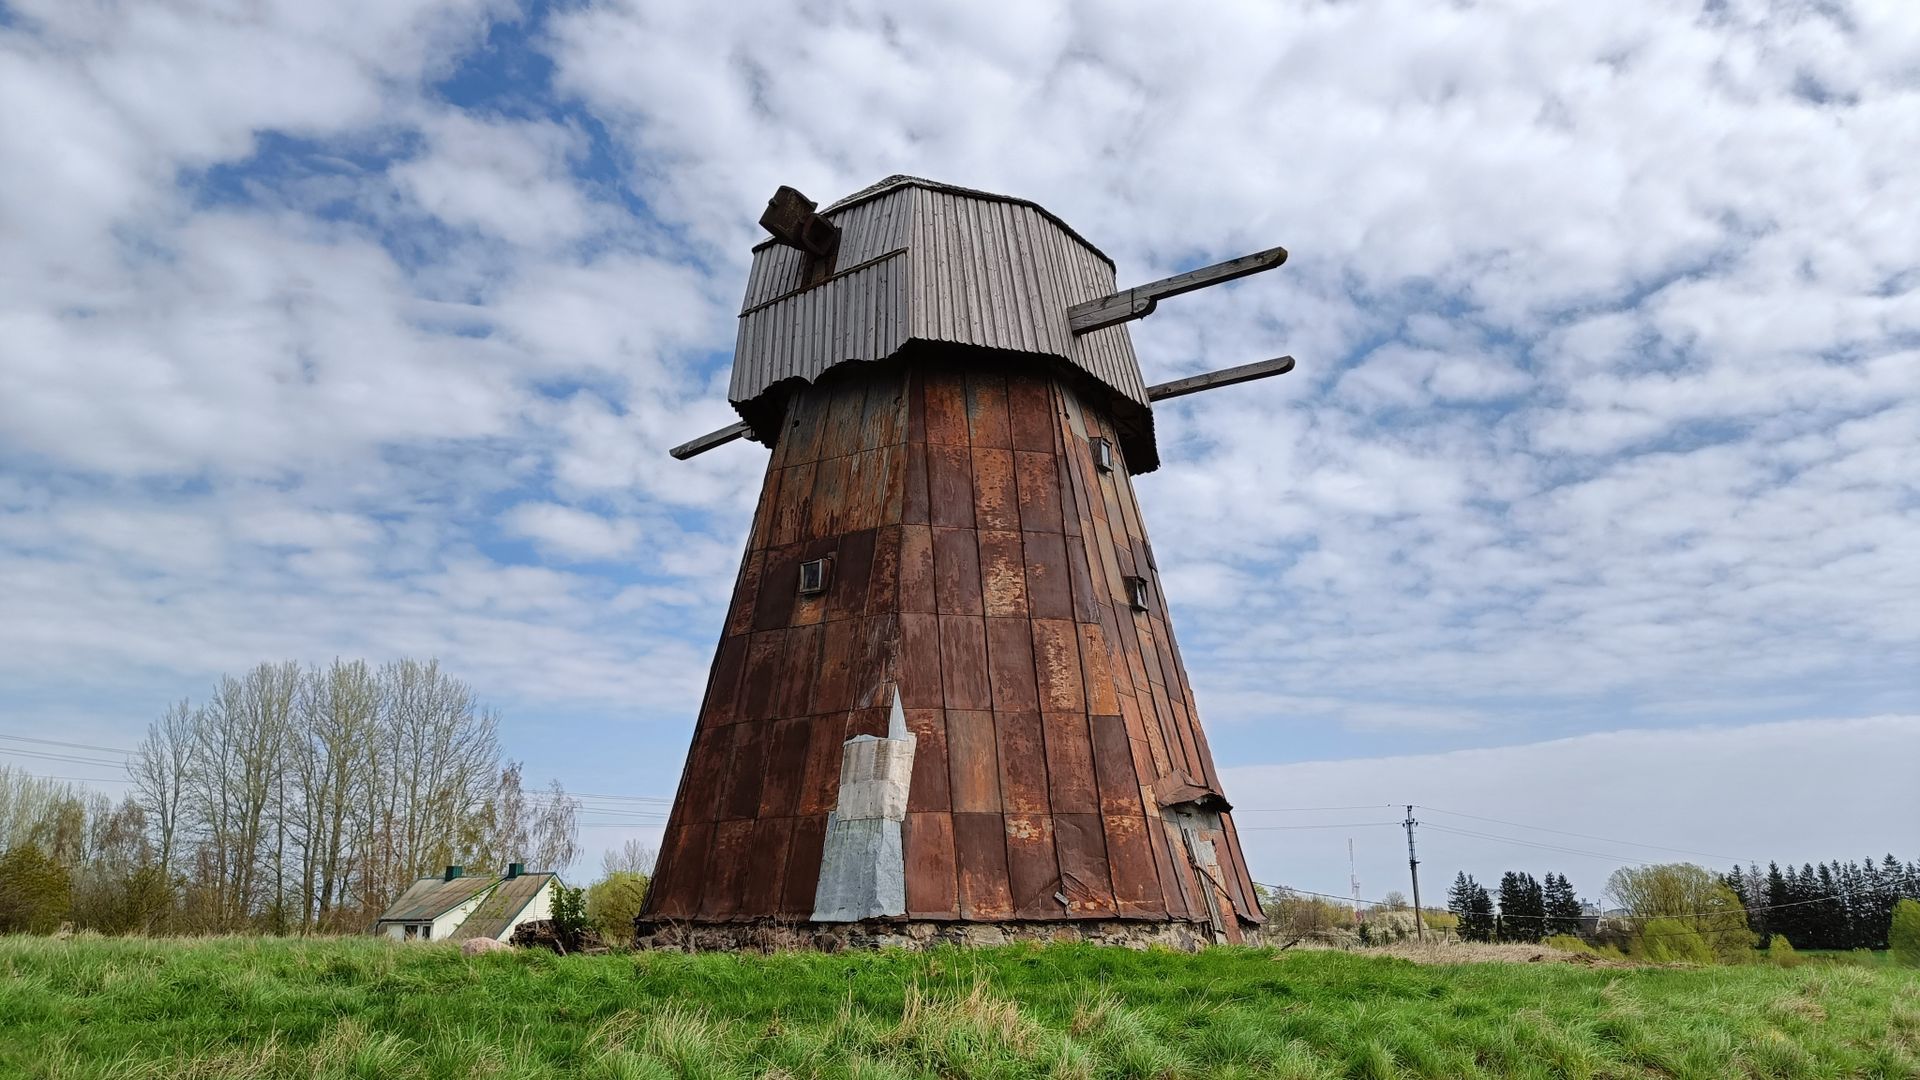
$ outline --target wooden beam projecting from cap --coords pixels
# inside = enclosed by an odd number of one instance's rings
[[[1292,356],[1282,356],[1277,358],[1196,375],[1149,386],[1147,390],[1148,401],[1159,401],[1278,375],[1291,371],[1296,364]]]
[[[1068,310],[1070,329],[1076,336],[1143,317],[1154,310],[1159,300],[1276,268],[1285,262],[1288,254],[1283,247],[1270,249],[1187,272],[1072,306]]]

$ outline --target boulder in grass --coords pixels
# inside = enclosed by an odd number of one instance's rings
[[[490,938],[477,937],[464,940],[461,945],[462,955],[470,957],[496,952],[511,951],[512,945]]]

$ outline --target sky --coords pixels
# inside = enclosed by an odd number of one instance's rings
[[[826,202],[898,171],[1038,200],[1115,258],[1124,285],[1281,243],[1292,255],[1282,270],[1168,302],[1132,331],[1149,382],[1290,352],[1295,373],[1157,407],[1162,469],[1136,480],[1203,717],[1258,880],[1346,894],[1349,838],[1366,896],[1406,887],[1405,804],[1414,804],[1428,899],[1457,873],[1566,872],[1591,897],[1616,865],[1681,858],[1713,865],[1920,853],[1920,158],[1920,19],[1909,2],[1338,2],[967,4],[196,0],[0,0],[0,736],[11,764],[111,782],[115,769],[20,756],[30,737],[129,748],[167,704],[263,660],[436,657],[500,709],[507,754],[593,798],[582,832],[590,850],[659,834],[748,526],[766,451],[741,442],[681,464],[665,448],[734,419],[723,392],[756,217],[779,183]]]

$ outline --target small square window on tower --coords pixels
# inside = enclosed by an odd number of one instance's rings
[[[1136,610],[1146,610],[1149,605],[1149,586],[1145,577],[1129,576],[1124,579],[1129,602],[1131,607]]]
[[[1114,464],[1111,443],[1103,437],[1095,437],[1089,440],[1094,462],[1099,470],[1103,472],[1113,472]]]
[[[826,558],[804,561],[800,566],[798,593],[803,596],[819,595],[825,591],[829,583],[831,559]]]

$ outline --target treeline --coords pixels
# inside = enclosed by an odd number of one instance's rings
[[[1894,910],[1902,899],[1920,900],[1920,862],[1902,863],[1889,853],[1877,863],[1870,858],[1862,862],[1803,864],[1799,870],[1770,863],[1764,875],[1756,864],[1731,870],[1722,880],[1741,899],[1748,913],[1748,924],[1763,942],[1778,934],[1797,949],[1887,949]]]
[[[1540,880],[1525,872],[1505,871],[1499,886],[1497,910],[1493,896],[1471,876],[1460,872],[1448,892],[1448,909],[1458,921],[1456,933],[1465,941],[1539,942],[1550,936],[1579,934],[1583,928],[1583,906],[1565,875],[1549,872]]]
[[[1467,941],[1537,942],[1556,936],[1576,937],[1659,958],[1731,957],[1779,937],[1796,949],[1887,949],[1895,910],[1902,900],[1920,901],[1920,862],[1903,863],[1890,854],[1877,862],[1805,864],[1798,871],[1771,863],[1764,874],[1756,864],[1720,875],[1688,863],[1621,868],[1610,875],[1603,894],[1615,905],[1605,911],[1580,901],[1566,876],[1549,873],[1539,880],[1524,872],[1504,872],[1496,894],[1462,871],[1448,892],[1448,910],[1458,919],[1457,934]]]
[[[336,661],[325,668],[263,663],[241,677],[224,677],[205,703],[178,702],[153,723],[128,765],[133,791],[117,804],[97,793],[0,766],[0,930],[51,930],[62,924],[111,932],[322,932],[363,930],[406,885],[451,863],[494,868],[516,860],[540,869],[563,869],[577,856],[577,805],[555,781],[546,793],[525,792],[519,765],[501,761],[495,713],[435,662],[401,660],[376,668],[359,661]]]

